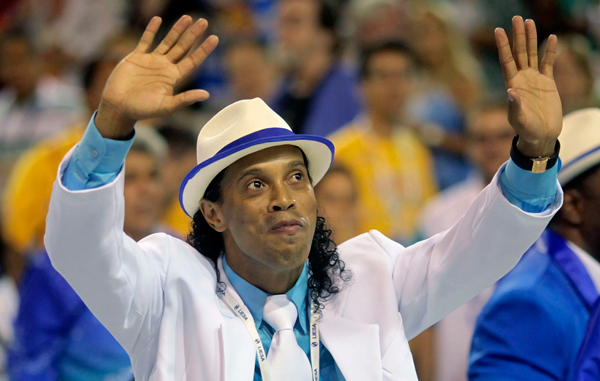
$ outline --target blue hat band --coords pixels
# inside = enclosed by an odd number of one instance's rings
[[[246,143],[269,137],[275,137],[295,135],[292,131],[287,129],[281,128],[267,128],[255,132],[242,137],[230,143],[217,152],[217,155],[225,151],[233,150],[238,147],[246,144]]]
[[[595,153],[600,150],[600,147],[597,147],[577,157],[567,164],[562,166],[561,170],[564,171],[568,168],[569,168],[573,165],[581,161],[585,158]]]

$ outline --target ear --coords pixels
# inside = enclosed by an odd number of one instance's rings
[[[199,205],[202,213],[207,223],[216,231],[221,233],[225,231],[227,227],[220,205],[217,203],[209,201],[205,199],[201,199]]]
[[[560,210],[560,215],[563,220],[572,226],[580,226],[583,222],[583,213],[586,207],[585,200],[583,196],[579,190],[575,189],[569,189],[565,191],[563,205]]]

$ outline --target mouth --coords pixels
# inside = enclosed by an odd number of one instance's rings
[[[288,220],[284,220],[277,223],[273,225],[270,229],[271,232],[278,233],[294,233],[299,231],[303,229],[304,225],[301,220],[295,219],[290,219]]]

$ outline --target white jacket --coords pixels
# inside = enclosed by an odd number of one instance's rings
[[[69,191],[57,181],[54,186],[47,222],[45,244],[54,266],[68,281],[98,318],[124,347],[131,357],[136,380],[249,381],[253,379],[255,363],[255,347],[244,325],[215,294],[216,276],[211,262],[186,243],[165,234],[154,234],[137,243],[125,235],[122,230],[124,214],[123,173],[113,182],[100,188],[80,191]],[[353,281],[327,302],[320,326],[321,343],[329,350],[346,381],[417,380],[416,373],[407,341],[492,284],[509,271],[541,233],[562,202],[560,187],[553,204],[544,213],[534,214],[523,212],[505,199],[495,179],[477,199],[464,217],[448,231],[406,248],[375,231],[358,236],[339,246],[339,254],[353,274]],[[58,172],[61,178],[68,155]]]

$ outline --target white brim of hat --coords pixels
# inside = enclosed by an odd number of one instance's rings
[[[300,148],[304,153],[308,161],[308,171],[315,185],[321,180],[333,162],[334,152],[334,147],[332,142],[325,138],[313,135],[289,135],[257,139],[243,145],[217,153],[216,155],[194,167],[185,177],[180,188],[179,199],[182,208],[186,214],[192,218],[199,208],[199,202],[211,181],[224,169],[238,160],[253,153],[276,146],[291,145]]]
[[[563,164],[558,174],[558,179],[561,185],[564,186],[572,180],[589,169],[599,164],[600,164],[600,147],[598,147],[581,155]]]
[[[592,107],[575,111],[566,115],[563,119],[563,127],[559,139],[561,144],[560,155],[562,166],[558,174],[558,180],[563,187],[580,175],[600,163],[600,108]]]

